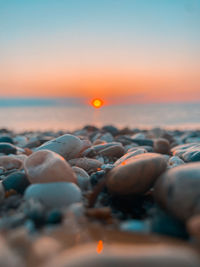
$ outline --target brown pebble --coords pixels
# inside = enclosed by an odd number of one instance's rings
[[[72,169],[68,163],[67,163],[63,157],[56,153],[48,150],[42,150],[33,153],[26,159],[24,163],[24,167],[26,174],[28,178],[31,183],[39,183],[60,182],[71,182],[76,183],[77,181],[76,177]]]
[[[160,174],[164,172],[167,166],[166,162],[163,156],[153,153],[145,153],[136,156],[132,158],[126,160],[122,162],[117,166],[112,169],[106,176],[107,181],[106,182],[108,188],[111,193],[120,195],[139,194],[144,193],[151,188],[156,180],[160,175]]]
[[[159,139],[155,139],[154,142],[153,147],[155,152],[158,153],[165,154],[169,154],[170,150],[170,146],[169,141],[163,138],[157,138]]]
[[[98,170],[102,165],[102,164],[99,160],[87,158],[88,157],[83,157],[85,158],[80,158],[72,159],[68,161],[71,166],[75,166],[79,167],[83,169],[88,173],[90,174],[91,173]]]

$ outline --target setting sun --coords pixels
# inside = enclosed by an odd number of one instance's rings
[[[93,99],[91,102],[92,106],[95,108],[99,108],[103,106],[103,101],[102,100],[98,98],[99,99]]]

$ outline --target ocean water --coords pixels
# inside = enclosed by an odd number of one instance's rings
[[[185,103],[143,104],[115,105],[105,106],[99,109],[95,109],[91,106],[71,100],[69,101],[38,100],[10,100],[0,99],[0,128],[6,128],[20,132],[24,130],[70,130],[79,129],[85,125],[95,125],[99,127],[103,125],[112,124],[118,127],[142,128],[161,127],[171,129],[200,129],[200,103]]]

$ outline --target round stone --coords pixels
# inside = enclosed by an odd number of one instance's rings
[[[114,167],[107,175],[107,186],[110,192],[114,194],[124,195],[137,194],[145,193],[147,191],[151,188],[156,180],[160,175],[160,174],[164,172],[167,166],[166,161],[163,156],[155,153],[143,153],[145,154],[138,155],[132,158],[126,160],[122,162],[117,166]]]
[[[170,150],[170,145],[168,140],[163,138],[157,138],[159,139],[155,139],[154,142],[153,147],[155,152],[158,153],[165,154],[169,154]]]
[[[156,184],[154,193],[156,201],[173,215],[180,219],[184,221],[192,216],[200,213],[200,163],[189,163],[170,169],[159,178]]]
[[[37,184],[31,185],[26,189],[25,194],[24,196],[26,200],[31,199],[33,199],[41,202],[45,207],[50,208],[59,208],[68,206],[73,203],[80,202],[81,200],[81,192],[77,185],[73,183],[65,182],[57,182],[55,183]]]
[[[25,189],[30,185],[30,183],[26,176],[23,172],[14,172],[6,177],[2,182],[3,185],[6,192],[11,191],[9,190],[14,190],[18,193],[23,194]]]
[[[76,183],[77,181],[76,177],[72,169],[69,164],[65,161],[65,159],[58,154],[54,152],[47,150],[43,150],[32,153],[24,162],[24,167],[26,174],[28,178],[31,183],[39,183],[60,182],[71,182]]]

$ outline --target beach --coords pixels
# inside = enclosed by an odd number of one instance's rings
[[[200,130],[168,130],[160,128],[142,129],[121,128],[111,125],[105,125],[100,128],[92,125],[88,125],[74,131],[34,131],[16,132],[4,129],[0,129],[0,177],[1,181],[0,188],[0,241],[3,249],[0,255],[0,263],[7,266],[94,266],[96,261],[102,266],[119,263],[124,266],[138,266],[138,264],[150,266],[164,266],[170,262],[172,266],[199,266],[200,216],[199,192],[200,178]]]

